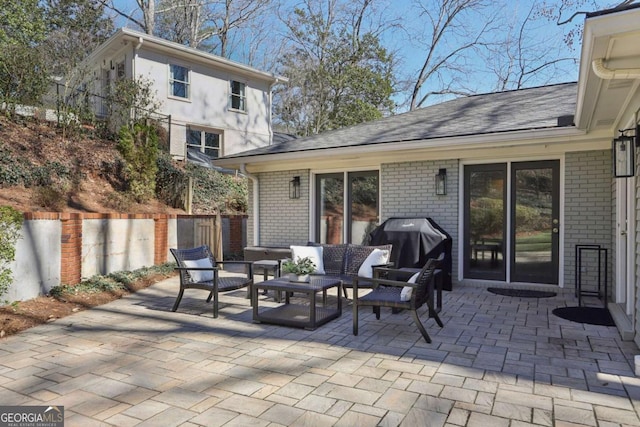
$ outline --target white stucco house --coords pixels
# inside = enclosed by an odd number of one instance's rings
[[[92,77],[91,92],[104,96],[113,88],[115,80],[122,78],[150,80],[157,101],[161,104],[160,114],[167,116],[165,120],[170,130],[170,154],[178,158],[186,158],[188,151],[203,153],[211,158],[215,158],[269,145],[272,141],[271,110],[273,85],[286,79],[224,58],[126,28],[121,28],[85,60],[88,75]],[[96,102],[96,111],[99,115],[104,104]]]
[[[633,142],[627,141],[626,150],[612,150],[612,141],[622,133],[637,138],[640,104],[640,6],[636,5],[588,14],[585,20],[578,82],[465,97],[352,127],[225,156],[213,162],[220,166],[246,170],[252,180],[250,199],[249,243],[258,246],[285,246],[311,241],[333,243],[359,243],[365,238],[357,225],[365,221],[378,224],[391,217],[431,217],[453,237],[453,290],[463,284],[499,284],[512,287],[540,287],[573,293],[578,274],[593,277],[599,267],[593,257],[576,271],[576,245],[596,245],[607,250],[606,260],[608,285],[607,305],[623,338],[640,343],[639,285],[640,249],[640,188],[637,177],[615,178],[612,165],[614,159],[625,167],[623,156],[632,151]],[[445,179],[446,191],[436,190],[437,175]],[[291,198],[290,186],[299,186]]]

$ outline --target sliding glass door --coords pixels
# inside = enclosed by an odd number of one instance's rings
[[[350,243],[361,244],[366,242],[369,232],[373,230],[378,222],[379,178],[378,171],[362,171],[358,172],[323,174],[316,175],[316,241],[320,243]]]
[[[506,164],[493,164],[489,165],[473,165],[465,167],[465,221],[464,262],[465,277],[469,278],[495,280],[505,280],[506,270],[504,259],[504,250],[506,231]]]
[[[559,160],[548,161],[520,162],[465,166],[464,191],[464,277],[469,278],[495,280],[509,280],[513,282],[558,284],[559,248]]]
[[[511,238],[513,249],[511,253],[511,281],[554,284],[558,284],[559,214],[559,163],[555,161],[514,163],[512,166],[511,181],[511,198],[512,202],[511,219]]]

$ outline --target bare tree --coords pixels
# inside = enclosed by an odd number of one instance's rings
[[[138,8],[130,11],[128,11],[122,7],[118,6],[114,0],[99,0],[100,4],[122,17],[136,25],[148,34],[153,35],[155,27],[155,0],[135,0]],[[141,19],[137,16],[139,11],[143,14]]]
[[[215,34],[216,30],[205,24],[209,17],[209,3],[201,0],[161,0],[158,6],[159,13],[156,19],[156,25],[157,33],[160,37],[195,48],[199,48],[201,44]]]
[[[393,60],[391,55],[382,45],[376,32],[381,29],[364,23],[369,17],[372,0],[349,1],[341,0],[306,0],[281,16],[287,28],[287,48],[280,62],[281,72],[289,78],[289,84],[276,90],[275,105],[276,123],[287,131],[306,136],[375,119],[389,113],[395,107],[391,97],[393,86]]]
[[[211,52],[224,57],[230,57],[239,53],[237,49],[243,49],[251,44],[251,34],[258,38],[264,36],[265,28],[257,28],[256,24],[262,22],[264,15],[276,0],[136,0],[137,9],[127,10],[114,0],[99,0],[101,4],[151,35],[155,34],[172,41]]]
[[[557,0],[552,2],[544,1],[540,6],[538,13],[550,20],[556,22],[558,26],[562,26],[566,28],[564,38],[564,42],[569,48],[573,49],[576,41],[580,39],[582,32],[581,22],[574,22],[576,17],[592,12],[604,9],[618,9],[623,8],[632,4],[638,3],[638,0],[611,1],[604,4],[600,1],[594,0]]]
[[[517,8],[514,9],[512,19],[506,16],[507,22],[502,27],[501,40],[497,40],[494,44],[488,44],[482,54],[488,69],[496,76],[497,80],[494,90],[499,91],[518,89],[528,86],[532,80],[537,84],[546,84],[565,76],[571,73],[577,61],[575,57],[568,55],[555,38],[555,34],[545,34],[538,28],[534,28],[538,14],[539,4],[534,1],[524,17],[520,18]],[[563,67],[564,64],[571,67]]]
[[[424,34],[420,35],[424,58],[422,65],[417,74],[413,76],[409,109],[413,110],[423,105],[431,95],[441,94],[463,93],[455,85],[455,74],[463,71],[465,67],[466,53],[485,44],[483,39],[489,27],[489,19],[483,18],[479,12],[486,6],[485,0],[415,0],[413,4],[417,9],[420,20],[424,27]],[[471,24],[485,20],[477,25]]]

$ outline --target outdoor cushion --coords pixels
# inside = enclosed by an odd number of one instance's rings
[[[199,270],[188,270],[189,274],[194,282],[204,282],[213,280],[213,271]],[[189,260],[183,260],[185,267],[208,268],[212,268],[213,266],[209,258],[201,258],[203,259]]]
[[[295,262],[301,258],[309,257],[315,265],[317,267],[313,274],[325,274],[323,262],[323,250],[322,246],[290,246],[292,256],[292,260]]]
[[[413,287],[406,286],[402,288],[402,289],[400,297],[401,301],[408,301],[411,299]],[[415,274],[408,280],[406,281],[409,283],[415,283],[420,273],[421,272],[419,272]]]
[[[358,276],[360,277],[373,278],[373,266],[377,266],[382,265],[388,263],[390,254],[388,250],[382,250],[377,248],[373,249],[361,265],[358,271]]]

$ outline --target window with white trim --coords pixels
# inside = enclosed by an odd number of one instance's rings
[[[174,64],[169,64],[169,76],[170,96],[189,99],[190,95],[190,71],[188,68]]]
[[[230,85],[230,92],[229,107],[232,109],[242,111],[246,111],[246,100],[245,91],[246,87],[245,83],[240,82],[231,80]]]
[[[318,243],[338,244],[342,243],[365,244],[369,233],[378,224],[379,198],[379,170],[370,171],[344,172],[320,174],[315,175],[316,208],[315,215],[315,238]]]
[[[211,158],[217,158],[222,156],[222,134],[219,132],[191,128],[187,128],[187,150],[194,150],[203,153]]]

